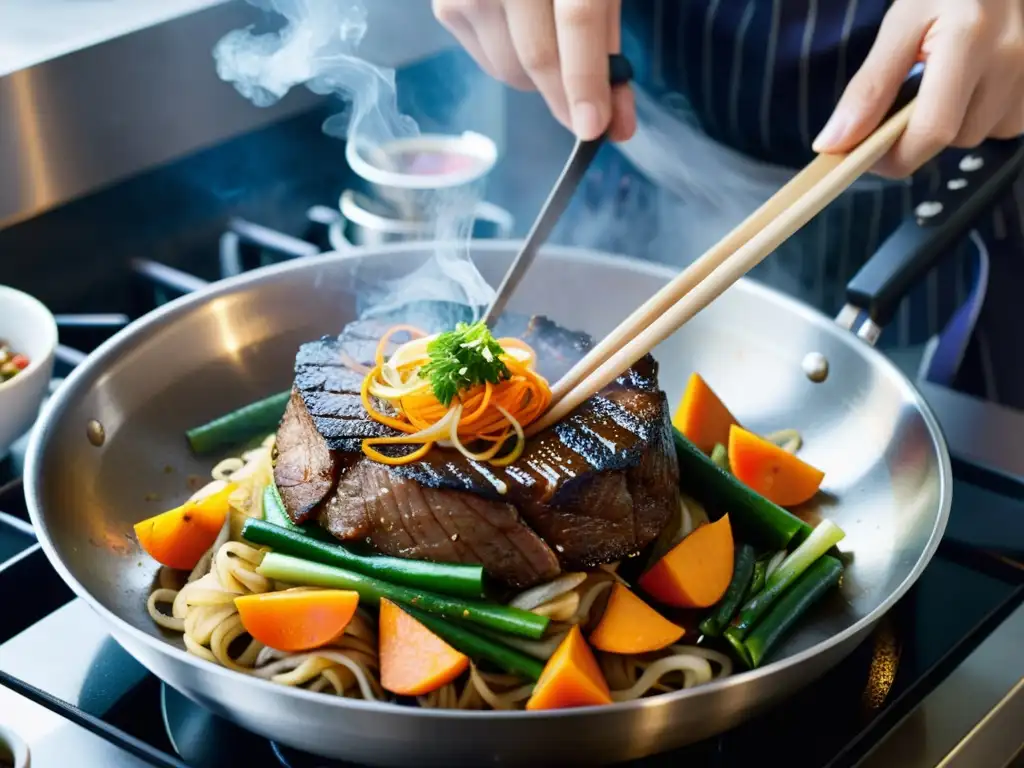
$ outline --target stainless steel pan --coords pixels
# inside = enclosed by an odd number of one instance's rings
[[[191,456],[182,435],[185,428],[289,385],[296,348],[302,342],[338,330],[353,317],[360,288],[408,273],[430,256],[432,244],[407,244],[297,260],[215,284],[144,317],[106,344],[77,369],[50,403],[31,445],[25,482],[33,522],[50,561],[71,587],[103,617],[117,641],[162,680],[215,712],[263,736],[321,755],[372,764],[439,765],[603,763],[675,748],[728,729],[808,684],[848,654],[921,573],[940,541],[950,504],[950,460],[935,420],[916,390],[885,357],[826,317],[750,281],[741,282],[657,350],[663,386],[674,403],[691,370],[705,375],[743,422],[758,431],[794,426],[804,434],[806,458],[824,469],[831,500],[817,512],[835,519],[848,533],[844,546],[856,556],[839,594],[808,619],[768,666],[687,691],[603,708],[547,713],[444,712],[360,702],[273,685],[199,660],[152,624],[144,605],[156,569],[129,535],[133,523],[185,498],[187,474],[207,475],[210,465]],[[579,250],[549,248],[530,270],[509,309],[547,314],[566,326],[603,335],[671,277],[663,267]],[[517,250],[517,243],[497,242],[474,246],[474,256],[485,277],[495,285]],[[811,383],[800,367],[808,352],[824,354],[832,372],[825,383]],[[883,315],[892,295],[871,309]]]

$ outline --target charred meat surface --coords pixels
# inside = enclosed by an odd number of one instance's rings
[[[333,489],[337,473],[336,460],[320,435],[298,391],[293,390],[276,438],[277,459],[275,469],[275,481],[290,515],[297,520],[304,520],[310,517]]]
[[[558,425],[533,437],[518,461],[503,469],[473,462],[453,450],[435,449],[421,461],[399,466],[382,466],[360,452],[363,438],[396,433],[368,417],[359,398],[363,374],[350,366],[371,364],[378,339],[396,323],[416,325],[431,333],[449,328],[458,320],[470,320],[468,308],[425,303],[408,306],[401,314],[352,322],[338,338],[329,337],[303,345],[297,357],[295,388],[279,432],[275,477],[290,515],[297,523],[315,517],[335,536],[344,541],[365,541],[386,554],[434,561],[480,563],[494,577],[518,588],[541,582],[566,569],[594,566],[633,554],[658,536],[678,502],[678,475],[667,400],[658,388],[656,363],[649,355]],[[494,330],[496,336],[516,336],[529,342],[538,355],[538,371],[551,381],[556,380],[584,355],[592,341],[585,335],[565,330],[545,318],[505,316]]]

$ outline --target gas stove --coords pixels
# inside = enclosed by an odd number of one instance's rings
[[[1024,740],[1019,730],[1024,704],[1024,659],[1019,652],[1024,621],[1024,416],[924,383],[920,386],[939,419],[954,455],[953,507],[945,539],[919,582],[847,661],[779,708],[726,734],[676,752],[636,762],[637,766],[730,766],[781,754],[794,767],[947,765],[1002,766],[1015,756]],[[35,765],[160,766],[203,768],[225,763],[327,768],[329,762],[276,745],[242,730],[169,689],[120,649],[96,616],[62,584],[34,539],[19,478],[20,458],[17,449],[0,467],[0,634],[0,721],[30,743]],[[207,280],[157,259],[139,257],[119,271],[117,282],[131,286],[131,313],[60,315],[61,339],[57,375],[66,374],[84,355],[136,315],[206,284]],[[313,257],[326,250],[339,223],[335,207],[310,207],[298,236],[251,221],[234,218],[207,251],[207,276],[227,276],[285,259]]]

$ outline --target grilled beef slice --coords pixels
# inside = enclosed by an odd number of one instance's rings
[[[359,393],[363,376],[349,365],[371,363],[379,337],[398,321],[433,332],[453,326],[461,306],[439,305],[450,321],[438,328],[438,304],[425,303],[407,306],[400,315],[356,321],[337,338],[329,337],[303,345],[297,357],[295,387],[278,435],[275,476],[290,516],[298,523],[314,518],[342,541],[364,541],[380,551],[394,556],[448,562],[480,563],[494,577],[518,588],[547,580],[563,569],[589,567],[634,553],[658,536],[677,504],[678,473],[667,401],[657,384],[657,364],[646,356],[614,383],[559,424],[531,438],[521,458],[505,469],[470,461],[454,450],[435,449],[421,461],[394,467],[373,462],[360,452],[363,438],[396,433],[367,417]],[[548,319],[503,317],[494,334],[524,338],[536,350],[540,372],[554,382],[584,355],[592,342],[587,336],[562,329]],[[396,454],[410,450],[407,446],[395,446]]]

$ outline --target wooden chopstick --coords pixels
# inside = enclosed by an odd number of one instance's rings
[[[800,229],[881,159],[895,143],[907,127],[915,102],[911,101],[849,153],[818,157],[759,209],[622,323],[562,380],[553,387],[552,407],[526,431],[531,435],[562,420],[585,401],[596,394],[720,295]]]
[[[711,273],[725,258],[732,254],[750,238],[750,233],[764,228],[773,219],[781,214],[789,203],[787,190],[804,188],[819,181],[836,168],[843,159],[843,155],[819,155],[758,209],[656,293],[610,333],[552,387],[552,403],[557,403],[624,344],[644,330],[655,318],[664,313]]]

